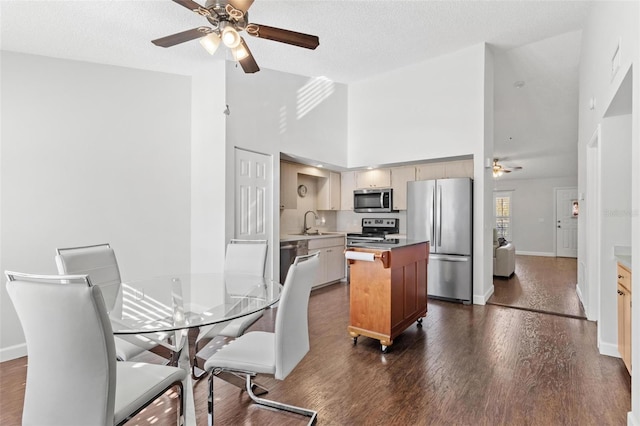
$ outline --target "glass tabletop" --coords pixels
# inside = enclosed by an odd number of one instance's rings
[[[243,275],[229,275],[221,274],[193,274],[171,275],[115,284],[110,286],[101,286],[114,334],[136,334],[173,331],[209,325],[234,319],[262,310],[274,304],[280,299],[281,284],[260,277]]]

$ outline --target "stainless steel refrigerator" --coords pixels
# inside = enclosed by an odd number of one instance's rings
[[[428,267],[428,296],[458,301],[468,304],[472,302],[473,282],[473,261],[472,257],[473,243],[473,180],[468,177],[408,182],[407,203],[407,238],[429,239],[430,243],[430,251]]]

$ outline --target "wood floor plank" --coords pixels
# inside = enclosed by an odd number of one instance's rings
[[[585,311],[576,293],[577,275],[577,260],[573,258],[551,257],[517,255],[515,273],[509,278],[493,277],[494,293],[487,303],[540,312],[556,314],[579,318],[586,318]]]
[[[270,389],[267,398],[319,410],[319,425],[576,425],[624,425],[630,406],[630,379],[620,359],[599,355],[596,345],[596,324],[588,321],[494,306],[468,306],[440,301],[429,301],[429,312],[421,328],[413,324],[395,340],[388,353],[381,353],[379,341],[361,337],[355,346],[347,331],[349,316],[349,285],[337,284],[312,292],[309,309],[311,350],[294,371],[283,382],[265,376],[259,380]],[[221,425],[305,425],[307,420],[297,415],[277,412],[252,404],[246,394],[237,388],[216,379],[215,422]],[[20,423],[26,364],[26,358],[0,363],[0,425],[16,425]],[[175,409],[175,400],[163,395],[160,405],[153,406],[128,423],[132,425],[171,425],[176,417],[169,408]],[[198,425],[206,425],[206,379],[195,384],[195,390]],[[270,310],[250,329],[272,331],[276,310]]]

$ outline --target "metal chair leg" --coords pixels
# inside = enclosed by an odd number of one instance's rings
[[[310,426],[315,424],[317,420],[317,411],[307,409],[261,398],[255,395],[252,389],[253,385],[250,374],[246,374],[246,391],[254,402],[263,405],[280,410],[286,411],[310,417],[310,420],[308,424]]]
[[[207,401],[208,411],[208,426],[213,426],[214,420],[213,404],[214,400],[214,393],[213,384],[214,376],[212,373],[209,377],[208,382],[209,389]]]

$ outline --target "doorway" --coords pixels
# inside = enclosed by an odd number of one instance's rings
[[[270,277],[272,273],[274,247],[273,234],[273,218],[272,197],[273,189],[272,156],[237,148],[235,148],[235,213],[234,238],[245,239],[263,239],[268,241],[269,248],[267,254],[265,276]]]
[[[579,205],[577,188],[558,188],[554,189],[555,195],[555,208],[556,226],[555,230],[556,236],[556,257],[564,257],[577,258],[577,246],[578,224]]]

